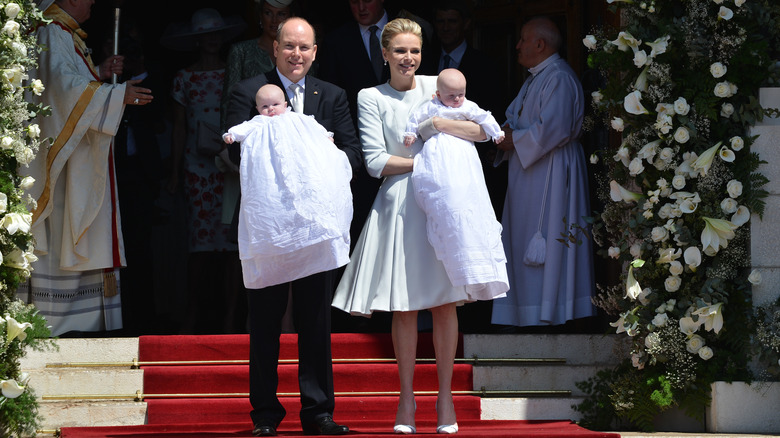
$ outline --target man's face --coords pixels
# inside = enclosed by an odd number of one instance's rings
[[[455,48],[463,42],[465,38],[465,32],[469,20],[465,20],[457,10],[437,10],[435,14],[435,27],[437,35],[442,45],[445,50],[451,50]]]
[[[356,21],[361,25],[368,26],[375,24],[381,19],[384,13],[383,4],[383,0],[349,0],[351,12]]]
[[[66,2],[66,6],[65,10],[70,16],[80,24],[83,23],[89,19],[91,14],[91,8],[94,3],[94,0],[71,0],[73,1]]]
[[[518,63],[526,68],[531,68],[539,64],[538,55],[539,50],[537,38],[535,33],[531,26],[527,25],[521,29],[521,37],[516,47],[518,55]]]
[[[274,42],[274,54],[276,61],[276,66],[283,75],[293,82],[297,82],[307,74],[316,56],[317,47],[314,43],[314,31],[310,26],[300,19],[290,19],[283,27],[277,41]]]

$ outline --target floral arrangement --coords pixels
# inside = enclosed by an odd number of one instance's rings
[[[749,223],[752,214],[763,215],[766,178],[756,171],[762,159],[749,149],[754,140],[747,130],[766,115],[777,115],[777,110],[762,109],[757,100],[759,87],[775,82],[779,76],[770,49],[780,43],[777,3],[764,0],[606,0],[611,10],[622,15],[620,29],[596,29],[582,40],[589,51],[588,65],[602,73],[604,85],[591,95],[595,113],[585,126],[606,125],[620,141],[616,149],[605,146],[590,158],[592,163],[603,163],[607,170],[598,187],[604,206],[592,231],[602,255],[615,260],[622,267],[619,285],[601,286],[595,304],[617,319],[610,325],[630,338],[630,359],[608,375],[608,391],[601,385],[598,393],[609,400],[599,406],[645,430],[651,429],[654,416],[671,406],[679,406],[689,415],[701,419],[708,401],[711,381],[748,379],[749,342],[752,313],[750,285],[760,281],[760,274],[749,271]],[[584,386],[594,388],[593,380]]]
[[[38,420],[36,397],[28,390],[29,376],[20,370],[20,358],[24,356],[27,348],[45,348],[50,335],[45,319],[31,306],[26,305],[16,298],[16,289],[20,282],[25,281],[30,275],[30,263],[35,260],[30,225],[35,201],[27,192],[34,182],[30,177],[20,177],[17,169],[30,163],[38,150],[40,129],[30,121],[39,114],[45,114],[45,109],[25,101],[25,93],[40,94],[45,89],[39,80],[28,77],[28,72],[35,66],[39,47],[32,31],[44,19],[32,0],[18,0],[14,2],[0,0],[0,117],[0,437],[34,435]]]

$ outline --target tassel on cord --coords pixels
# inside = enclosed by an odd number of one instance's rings
[[[529,266],[536,267],[544,265],[546,257],[546,241],[541,231],[546,204],[546,200],[548,189],[552,165],[553,155],[551,154],[549,159],[546,179],[537,231],[530,240],[523,260],[524,264]]]
[[[118,288],[116,276],[114,268],[107,268],[103,273],[103,279],[104,297],[112,297],[118,295]]]

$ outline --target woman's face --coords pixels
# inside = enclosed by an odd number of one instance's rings
[[[409,33],[403,33],[397,35],[390,40],[388,47],[382,49],[384,58],[386,59],[389,65],[391,76],[396,77],[396,76],[413,77],[421,62],[421,42],[417,35]]]
[[[277,30],[280,23],[291,16],[290,8],[288,7],[279,8],[271,6],[266,3],[264,3],[262,7],[260,20],[263,28],[263,33],[273,39],[276,39]]]

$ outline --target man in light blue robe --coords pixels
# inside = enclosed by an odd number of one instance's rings
[[[572,69],[557,53],[562,41],[560,33],[554,23],[546,18],[535,18],[524,25],[517,47],[519,64],[529,69],[531,74],[506,112],[505,141],[500,144],[496,164],[508,159],[508,186],[502,221],[510,289],[506,297],[493,302],[492,324],[519,326],[557,325],[573,319],[591,316],[596,313],[590,299],[594,288],[591,238],[589,228],[583,217],[591,215],[585,157],[579,140],[583,118],[584,102],[582,86]],[[566,245],[557,240],[571,232],[579,242]]]

